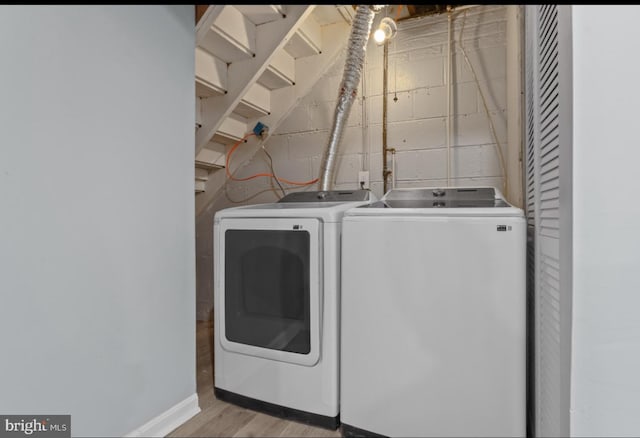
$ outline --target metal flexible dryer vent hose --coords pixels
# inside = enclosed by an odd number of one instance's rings
[[[327,145],[321,166],[321,173],[319,187],[321,191],[330,190],[333,182],[333,177],[337,152],[350,111],[353,102],[356,97],[365,58],[366,49],[373,20],[375,13],[382,9],[382,5],[358,5],[354,19],[348,44],[348,49],[346,62],[337,103],[334,114],[334,118]]]

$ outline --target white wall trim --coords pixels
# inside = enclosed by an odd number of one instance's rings
[[[172,431],[200,412],[198,397],[196,393],[190,396],[141,426],[127,434],[123,437],[164,437]]]

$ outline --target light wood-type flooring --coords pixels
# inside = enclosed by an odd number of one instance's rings
[[[198,321],[196,329],[197,369],[197,390],[201,412],[170,433],[168,437],[341,437],[340,429],[333,431],[275,417],[233,405],[217,399],[213,392],[213,325],[211,321]]]

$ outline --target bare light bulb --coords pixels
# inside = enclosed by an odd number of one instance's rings
[[[383,43],[386,37],[385,31],[383,29],[379,28],[374,33],[374,38],[375,42],[379,44]]]
[[[397,25],[394,20],[388,17],[384,17],[381,21],[379,26],[377,30],[375,31],[373,36],[376,43],[380,44],[391,39],[396,35],[397,31]]]

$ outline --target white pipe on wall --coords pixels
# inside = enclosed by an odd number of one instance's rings
[[[524,204],[523,183],[523,150],[522,131],[523,109],[523,72],[522,68],[523,58],[522,42],[523,38],[523,20],[522,7],[518,5],[508,5],[506,12],[506,58],[507,88],[506,92],[507,104],[507,139],[506,162],[508,182],[507,181],[508,191],[505,195],[510,203],[518,207],[522,208]]]
[[[361,77],[361,97],[360,101],[361,107],[362,141],[362,151],[361,170],[365,171],[370,169],[370,148],[368,134],[369,127],[368,124],[367,101],[368,103],[366,76],[367,76],[366,57],[363,66],[363,73]]]
[[[392,151],[392,189],[395,189],[396,187],[396,152],[395,147]]]
[[[451,144],[451,103],[452,83],[451,85],[452,76],[451,72],[452,68],[452,50],[451,46],[452,32],[452,12],[450,9],[448,13],[447,48],[447,102],[446,106],[447,110],[446,125],[446,138],[447,160],[447,187],[451,187],[451,156],[450,152]]]

